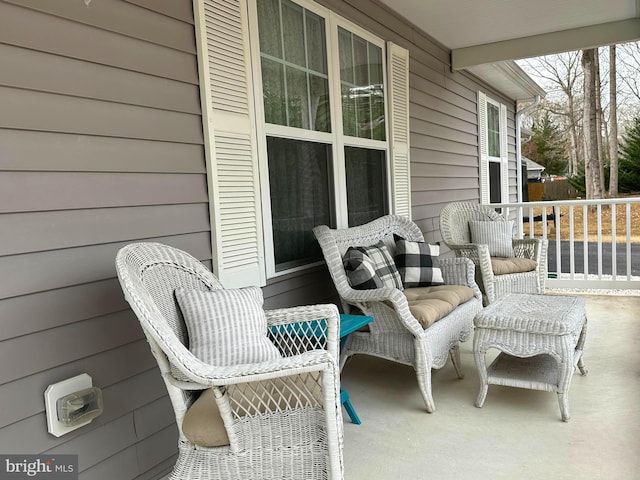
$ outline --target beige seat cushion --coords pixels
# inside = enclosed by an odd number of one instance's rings
[[[277,410],[285,410],[303,405],[323,405],[323,399],[319,372],[308,373],[258,382],[251,382],[237,386],[230,386],[226,389],[229,396],[236,399],[237,406],[243,411],[250,411],[260,413]],[[229,440],[212,390],[205,390],[187,411],[183,420],[182,429],[185,436],[192,443],[200,446],[211,447],[229,445]],[[248,399],[251,391],[257,391],[256,396],[261,399],[250,403],[257,403],[257,408],[251,406]],[[285,391],[284,395],[278,394]]]
[[[537,266],[536,262],[533,260],[525,258],[517,258],[511,257],[507,258],[503,257],[491,257],[492,268],[494,275],[499,275],[528,272],[535,270]]]
[[[194,444],[207,447],[211,447],[229,445],[229,441],[225,427],[217,406],[214,395],[212,390],[205,390],[187,411],[183,420],[182,430],[187,439]]]
[[[474,297],[474,292],[470,287],[458,285],[443,285],[439,286],[410,288],[403,290],[409,305],[410,312],[419,322],[423,328],[427,328],[450,313],[458,306],[466,302]]]

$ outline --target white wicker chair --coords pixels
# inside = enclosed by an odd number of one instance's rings
[[[351,288],[344,269],[342,258],[349,246],[368,246],[383,241],[394,254],[395,250],[394,233],[410,241],[424,241],[421,231],[414,223],[404,217],[388,215],[364,225],[342,229],[331,229],[325,225],[315,227],[313,231],[322,249],[325,260],[346,314],[356,309],[375,318],[367,332],[359,331],[351,334],[342,349],[340,361],[341,369],[349,357],[355,354],[366,354],[413,366],[416,371],[418,383],[427,411],[431,413],[436,410],[431,387],[431,369],[443,367],[450,355],[459,378],[463,377],[460,361],[459,342],[467,340],[471,335],[473,318],[482,309],[481,294],[474,280],[474,265],[467,259],[445,259],[440,262],[445,284],[470,286],[474,291],[474,297],[425,330],[411,313],[405,295],[397,288],[383,288],[367,290],[356,290]]]
[[[505,217],[496,212],[494,208],[488,205],[483,205],[466,202],[455,202],[446,205],[442,210],[440,216],[440,228],[444,243],[459,257],[465,257],[471,259],[477,267],[476,281],[482,290],[485,306],[508,293],[529,293],[540,294],[544,293],[547,274],[547,253],[548,243],[546,239],[529,237],[522,239],[512,239],[515,257],[526,258],[536,261],[536,270],[526,272],[495,275],[493,271],[488,245],[472,243],[469,225],[469,220],[500,221],[508,221]]]
[[[338,354],[339,346],[339,313],[335,305],[320,305],[266,311],[271,339],[284,357],[260,363],[229,366],[206,365],[188,350],[187,332],[173,293],[178,286],[205,291],[223,288],[213,274],[191,255],[171,247],[155,243],[135,243],[122,248],[116,258],[117,273],[126,298],[138,318],[159,366],[174,409],[179,435],[179,456],[170,478],[174,480],[199,479],[338,479],[343,479],[342,438],[342,418],[339,388]],[[205,447],[194,444],[186,438],[182,427],[185,414],[198,395],[212,389],[229,441],[228,445]]]

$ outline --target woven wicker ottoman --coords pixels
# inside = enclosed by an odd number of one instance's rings
[[[557,392],[562,420],[569,421],[568,395],[569,387],[576,365],[584,376],[587,372],[581,360],[586,333],[585,299],[576,297],[527,294],[509,294],[491,304],[480,312],[474,319],[475,331],[473,348],[475,360],[480,376],[480,390],[476,402],[477,407],[482,407],[486,398],[489,384]],[[502,351],[487,369],[485,360],[485,353],[490,347]]]

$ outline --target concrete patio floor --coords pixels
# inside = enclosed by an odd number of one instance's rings
[[[368,356],[355,356],[347,363],[342,374],[343,383],[363,424],[353,425],[344,411],[344,445],[345,479],[350,480],[435,479],[439,480],[562,479],[640,479],[640,296],[585,296],[589,323],[584,358],[589,375],[583,377],[577,372],[573,378],[569,395],[570,422],[562,423],[556,393],[490,386],[484,408],[473,407],[479,384],[472,353],[472,341],[465,342],[461,348],[465,379],[458,380],[450,361],[443,369],[433,371],[433,390],[437,411],[432,414],[426,413],[413,368]],[[496,354],[489,350],[487,359]]]

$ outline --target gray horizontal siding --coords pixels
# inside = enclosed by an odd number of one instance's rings
[[[113,266],[116,252],[129,242],[145,240],[162,242],[187,250],[211,267],[211,245],[206,175],[192,7],[190,0],[148,1],[93,0],[88,6],[75,0],[13,0],[0,3],[0,236],[0,364],[0,451],[7,453],[78,453],[82,479],[121,478],[159,478],[171,468],[177,450],[176,429],[165,387],[138,322],[124,300]],[[87,426],[57,439],[46,431],[43,394],[48,385],[84,372],[92,376],[95,385],[103,389],[104,413]]]
[[[205,173],[204,151],[201,145],[195,144],[166,142],[75,134],[66,134],[25,130],[0,129],[0,143],[2,147],[2,169],[7,170],[33,171],[94,172],[145,172],[168,173]]]
[[[7,298],[108,279],[112,279],[116,276],[114,261],[117,251],[131,241],[157,241],[188,251],[201,260],[211,259],[210,233],[204,232],[199,234],[145,238],[132,238],[126,241],[109,244],[102,244],[0,257],[0,269],[3,273],[0,277],[0,299]]]
[[[2,34],[2,43],[114,67],[198,85],[197,60],[194,54],[142,40],[133,36],[128,36],[86,25],[67,19],[5,3],[0,18],[0,30]],[[74,12],[79,15],[82,8],[90,8],[76,2]],[[45,2],[30,0],[29,5],[38,6]],[[118,23],[124,19],[111,17],[113,22]],[[147,25],[143,22],[137,27],[143,30]]]
[[[197,85],[103,65],[8,45],[0,45],[0,56],[3,60],[3,67],[0,71],[0,84],[13,87],[71,96],[95,99],[124,104],[150,107],[185,113],[200,114],[200,107]]]
[[[106,175],[101,172],[6,172],[0,178],[0,213],[15,212],[33,212],[51,210],[81,209],[107,207],[121,207],[133,205],[160,205],[206,203],[208,198],[206,180],[203,175],[151,173],[114,173]],[[121,191],[122,195],[114,197],[113,191]],[[200,217],[197,211],[194,216]]]
[[[140,106],[115,103],[105,101],[25,90],[8,87],[0,87],[0,102],[3,106],[0,116],[0,128],[23,129],[65,133],[78,133],[92,135],[202,144],[203,140],[200,116]]]
[[[161,45],[193,54],[196,54],[193,28],[191,24],[191,6],[189,1],[177,0],[171,2],[179,4],[179,8],[183,15],[182,22],[177,22],[163,12],[152,12],[146,9],[138,8],[135,3],[118,0],[102,0],[93,2],[86,8],[78,8],[78,2],[74,0],[61,0],[42,2],[35,2],[31,0],[4,0],[10,3],[22,6],[70,20],[75,23],[82,24]],[[145,28],[141,29],[139,24],[144,24]]]

